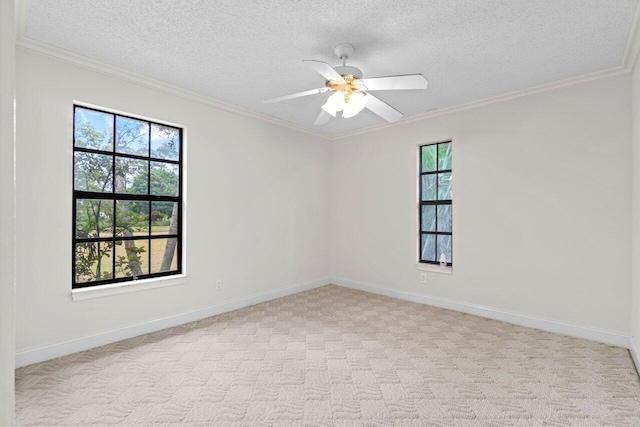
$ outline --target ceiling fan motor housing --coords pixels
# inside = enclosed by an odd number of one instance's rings
[[[340,75],[345,76],[351,75],[356,78],[360,79],[363,76],[362,71],[357,68],[349,66],[336,66],[338,67],[334,67],[334,70],[340,74]]]

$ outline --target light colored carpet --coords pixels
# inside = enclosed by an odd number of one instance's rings
[[[198,426],[398,426],[629,425],[640,426],[640,383],[627,350],[389,298],[333,286],[325,287],[181,326],[20,369],[16,372],[17,424],[21,426],[38,425]]]

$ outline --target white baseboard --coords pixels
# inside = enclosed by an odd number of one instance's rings
[[[331,283],[345,287],[408,301],[462,312],[518,325],[574,337],[581,338],[629,349],[631,345],[631,336],[623,334],[589,327],[575,325],[537,317],[483,306],[469,303],[459,302],[447,299],[392,289],[366,283],[349,279],[332,278]],[[636,366],[639,366],[636,352]]]
[[[323,278],[320,279],[213,305],[208,307],[117,329],[107,331],[45,346],[20,351],[16,353],[15,362],[16,368],[56,358],[145,334],[176,326],[279,298],[331,284],[399,299],[457,311],[527,327],[574,337],[587,339],[628,349],[640,375],[640,353],[632,337],[628,335],[582,326],[574,325],[523,314],[462,302],[387,288],[350,279],[336,278]]]
[[[640,353],[633,337],[630,337],[630,341],[629,350],[632,358],[635,365],[636,370],[640,376]]]
[[[20,351],[16,352],[15,361],[16,368],[56,358],[145,334],[180,325],[231,311],[327,285],[331,282],[329,278],[323,278],[313,281],[299,284],[225,302],[200,309],[166,317],[142,323],[78,338],[45,346]]]

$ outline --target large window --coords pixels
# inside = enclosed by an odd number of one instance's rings
[[[437,264],[444,261],[451,267],[452,263],[452,143],[450,141],[420,146],[419,207],[419,262]]]
[[[132,117],[74,105],[74,121],[73,144],[74,158],[73,181],[73,288],[79,288],[140,279],[178,274],[182,272],[182,129]]]

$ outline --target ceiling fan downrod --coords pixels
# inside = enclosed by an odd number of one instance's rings
[[[352,45],[344,43],[343,43],[336,45],[334,48],[334,52],[338,58],[342,61],[342,67],[346,66],[346,61],[351,54],[353,53],[354,49]]]

